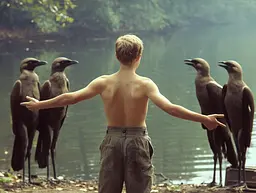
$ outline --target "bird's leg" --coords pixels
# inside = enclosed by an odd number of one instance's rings
[[[31,168],[30,165],[31,167],[30,162],[30,158],[31,156],[29,152],[27,157],[28,159],[28,179],[30,184],[31,182]]]
[[[23,158],[26,159],[24,160],[23,171],[23,183],[25,183],[25,161],[27,159]]]
[[[213,158],[214,160],[214,168],[213,177],[213,181],[209,184],[208,185],[208,186],[212,187],[217,185],[215,180],[216,178],[216,171],[217,157],[216,153],[215,153]]]
[[[245,154],[242,152],[243,153],[239,152],[239,169],[238,176],[239,174],[238,179],[238,184],[232,186],[235,187],[245,188],[247,187],[246,185],[245,170]],[[245,181],[241,182],[241,170],[243,167],[243,176],[244,180]]]
[[[243,183],[245,187],[247,187],[246,180],[246,172],[245,168],[246,158],[246,149],[242,154],[242,161],[243,175]]]
[[[57,179],[56,173],[55,162],[55,149],[51,148],[51,156],[52,160],[53,172],[54,179]]]
[[[55,164],[55,153],[56,145],[59,133],[59,131],[55,131],[53,134],[52,144],[51,149],[51,155],[53,168],[54,178],[57,179]]]
[[[234,188],[232,187],[239,187],[241,184],[240,185],[241,181],[241,151],[240,146],[237,139],[236,138],[235,142],[237,150],[238,158],[238,179],[237,183],[234,184],[228,187]]]
[[[222,187],[222,156],[221,151],[218,156],[219,160],[219,166],[220,178],[220,182],[219,186]]]
[[[30,184],[31,182],[31,161],[30,163],[31,159],[31,152],[33,141],[35,134],[36,128],[34,127],[30,128],[29,129],[28,138],[29,140],[27,149],[27,153],[26,157],[28,160],[28,178]]]
[[[242,162],[242,158],[241,160],[242,156],[240,152],[239,153],[239,166],[238,179],[238,184],[242,183],[241,182],[241,172]]]
[[[46,159],[47,165],[47,181],[49,181],[49,154],[48,154]]]

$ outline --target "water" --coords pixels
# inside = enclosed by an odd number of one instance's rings
[[[194,83],[195,71],[183,63],[184,58],[203,57],[211,64],[211,74],[222,85],[227,81],[227,73],[216,64],[220,60],[234,59],[241,63],[244,71],[244,79],[253,91],[256,91],[256,78],[255,74],[256,68],[254,63],[256,46],[256,29],[245,27],[238,28],[230,26],[228,27],[216,27],[204,29],[198,28],[182,30],[165,37],[156,36],[142,37],[145,47],[143,58],[138,73],[153,79],[159,87],[160,91],[172,102],[183,106],[195,111],[200,112],[195,93]],[[66,41],[38,41],[21,43],[14,42],[0,47],[1,51],[0,60],[1,65],[0,80],[2,84],[0,92],[1,106],[0,117],[1,127],[0,146],[0,169],[9,169],[12,149],[13,136],[11,131],[10,118],[9,97],[12,86],[19,74],[19,64],[21,59],[31,56],[46,60],[50,63],[55,58],[59,56],[66,56],[81,62],[67,69],[67,75],[70,81],[72,91],[86,86],[91,80],[100,75],[112,73],[118,69],[118,64],[114,54],[114,39],[101,40],[95,41],[78,38],[76,42]],[[153,159],[156,173],[162,173],[175,182],[193,183],[210,182],[212,177],[213,162],[212,155],[207,139],[205,130],[201,128],[200,124],[182,120],[171,117],[150,103],[147,121],[149,133],[152,139],[155,152]],[[106,120],[104,114],[101,99],[97,97],[88,101],[77,104],[70,107],[57,144],[57,174],[88,179],[97,178],[99,169],[99,145],[105,133]],[[247,166],[255,166],[256,150],[256,129],[253,130],[252,145],[247,154]],[[50,65],[36,69],[42,82],[48,78],[50,70]],[[45,175],[47,170],[38,169],[33,160],[33,173]],[[229,164],[225,160],[224,167]],[[217,181],[219,175],[217,172]]]

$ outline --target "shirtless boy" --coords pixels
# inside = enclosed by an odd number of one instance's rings
[[[103,100],[105,113],[108,125],[105,137],[100,146],[101,160],[101,164],[99,178],[99,193],[121,193],[125,181],[126,193],[149,193],[151,190],[153,170],[152,160],[153,150],[150,137],[148,136],[145,119],[147,114],[148,106],[148,98],[157,106],[167,113],[173,116],[184,119],[202,123],[209,129],[213,129],[220,125],[226,127],[215,118],[223,118],[225,115],[219,114],[206,116],[189,110],[181,106],[173,104],[165,97],[161,94],[156,84],[149,78],[140,76],[136,74],[136,70],[139,66],[143,50],[143,42],[136,35],[125,35],[119,37],[116,41],[116,57],[120,63],[120,70],[113,74],[101,76],[95,79],[84,88],[80,90],[63,94],[49,100],[39,101],[31,97],[27,97],[28,101],[20,104],[31,110],[51,108],[59,107],[74,104],[94,97],[99,94]]]

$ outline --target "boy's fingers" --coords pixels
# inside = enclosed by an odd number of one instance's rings
[[[215,114],[213,115],[217,118],[224,118],[224,114]]]
[[[218,121],[217,122],[221,127],[226,128],[226,125]]]
[[[29,101],[34,101],[35,102],[36,101],[33,97],[27,96],[26,95],[26,99],[31,100]]]
[[[27,102],[23,102],[19,104],[22,106],[25,106],[29,103]]]

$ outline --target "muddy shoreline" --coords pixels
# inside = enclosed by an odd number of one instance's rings
[[[91,193],[96,192],[94,193],[98,192],[97,182],[89,181],[80,182],[76,182],[72,181],[73,182],[52,182],[46,183],[46,182],[39,185],[30,185],[26,184],[24,185],[21,183],[14,183],[10,184],[6,183],[1,183],[0,186],[0,192],[2,193],[3,192],[7,193],[12,192],[25,192],[42,193],[46,192],[51,193],[63,192],[64,193],[79,192],[77,193],[87,192]],[[214,192],[223,193],[240,192],[244,192],[241,190],[230,189],[224,188],[209,188],[205,186],[201,185],[170,185],[160,184],[158,185],[154,185],[151,192],[160,193],[174,193],[178,192],[187,193],[199,193]],[[125,190],[122,191],[125,192]]]
[[[5,192],[5,193],[14,192],[25,192],[42,193],[46,192],[51,193],[56,193],[60,192],[64,193],[79,192],[77,193],[87,192],[91,193],[98,192],[98,184],[96,180],[87,180],[63,179],[56,180],[52,179],[47,182],[45,177],[43,177],[32,179],[33,184],[27,184],[27,178],[25,183],[22,182],[20,178],[10,176],[5,178],[3,181],[4,177],[0,177],[0,193]],[[152,186],[152,192],[157,193],[174,193],[178,192],[187,193],[197,193],[216,192],[220,193],[243,192],[247,192],[249,191],[244,191],[240,188],[241,189],[233,189],[226,187],[214,187],[210,188],[205,185],[187,184],[169,184],[162,183]],[[125,190],[122,191],[125,192]]]
[[[84,192],[90,192],[88,193],[98,192],[98,183],[97,179],[93,180],[86,180],[61,176],[54,180],[51,176],[49,181],[46,180],[46,176],[31,175],[31,184],[28,183],[28,180],[26,176],[24,184],[23,182],[21,174],[10,171],[0,171],[0,193],[5,192],[5,193],[14,192],[25,192],[42,193],[46,192],[51,193],[55,193],[60,192],[64,193],[79,192],[77,193]],[[245,189],[240,188],[232,189],[228,187],[209,187],[205,184],[172,184],[172,182],[163,175],[162,180],[160,181],[155,181],[155,183],[152,187],[152,193],[174,193],[178,192],[187,193],[197,193],[216,192],[220,193],[243,192],[256,192],[256,191],[242,191]],[[123,191],[125,193],[125,187]]]

